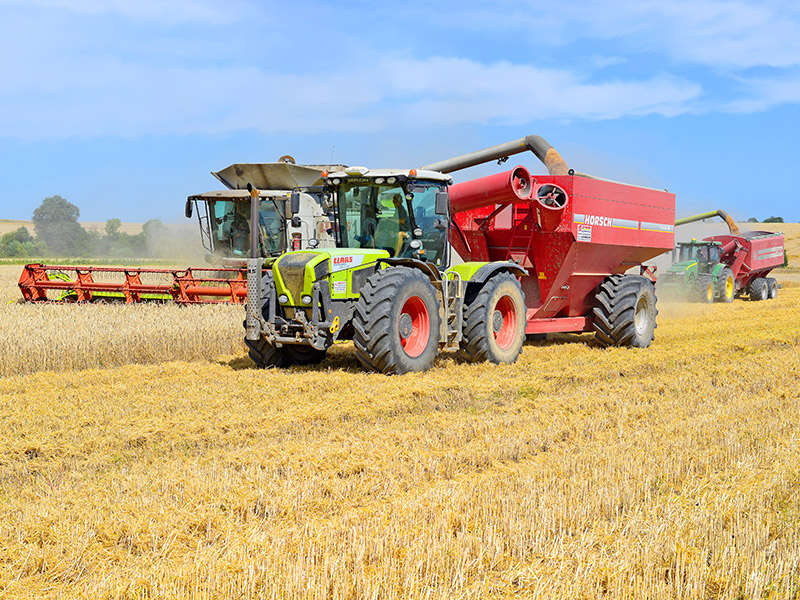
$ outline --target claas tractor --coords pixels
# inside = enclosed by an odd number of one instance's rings
[[[356,167],[322,174],[324,183],[323,200],[333,206],[337,249],[310,248],[281,255],[263,277],[257,248],[253,247],[248,262],[247,341],[250,356],[260,368],[317,363],[337,340],[353,340],[358,361],[368,370],[396,374],[430,369],[440,348],[455,349],[465,361],[514,362],[520,354],[525,335],[525,300],[518,278],[528,271],[511,261],[463,261],[450,244],[449,188],[452,176],[429,170],[372,170]],[[259,190],[251,185],[253,223],[258,219]],[[291,213],[299,209],[298,194],[291,194]]]

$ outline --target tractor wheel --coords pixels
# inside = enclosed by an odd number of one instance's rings
[[[310,346],[304,345],[289,345],[285,347],[287,352],[294,364],[301,365],[307,365],[316,364],[322,361],[326,356],[326,350],[319,350]]]
[[[720,272],[717,283],[717,295],[718,301],[728,303],[733,301],[735,294],[735,280],[732,272],[730,268],[725,267]]]
[[[406,267],[388,267],[370,276],[360,293],[353,316],[354,340],[357,357],[365,368],[387,374],[398,374],[429,369],[432,365],[438,349],[440,325],[440,310],[435,291],[428,278],[420,271]]]
[[[692,291],[695,300],[702,303],[713,303],[714,301],[715,291],[712,276],[703,274],[698,276],[694,284]]]
[[[778,289],[777,279],[770,277],[766,278],[768,291],[767,294],[769,299],[777,299]]]
[[[291,356],[287,353],[286,346],[278,348],[270,344],[263,338],[256,341],[245,339],[245,343],[249,349],[248,355],[258,368],[285,368],[290,366],[292,362]],[[269,271],[262,279],[261,292],[261,307],[262,315],[267,319],[269,312],[269,296],[267,292],[272,282],[272,275]],[[246,326],[246,320],[243,324]]]
[[[766,278],[757,277],[750,282],[749,287],[750,300],[755,301],[759,301],[766,300],[768,296],[768,286]]]
[[[597,341],[603,346],[625,346],[641,348],[649,347],[654,338],[654,331],[657,326],[656,317],[658,313],[656,305],[657,300],[652,282],[644,277],[636,275],[612,275],[604,280],[596,296],[596,305],[593,311],[594,316],[593,323]]]
[[[287,353],[285,347],[278,348],[270,344],[262,338],[256,341],[245,339],[245,342],[249,349],[248,355],[259,368],[269,368],[273,367],[280,368],[285,368],[291,365],[291,358]]]
[[[465,299],[463,315],[463,336],[460,344],[459,357],[469,362],[489,361],[496,364],[515,362],[521,352],[525,336],[525,306],[524,297],[519,281],[509,273],[499,273],[480,286],[469,290]]]

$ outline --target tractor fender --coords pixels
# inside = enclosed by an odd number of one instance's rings
[[[378,264],[382,263],[393,266],[404,266],[416,269],[422,271],[431,281],[433,283],[441,280],[441,275],[438,269],[432,263],[412,258],[382,258],[377,261]]]
[[[491,277],[501,272],[508,272],[517,277],[528,275],[528,271],[516,263],[510,261],[506,262],[493,262],[484,264],[479,268],[470,276],[463,279],[467,284],[483,284]]]

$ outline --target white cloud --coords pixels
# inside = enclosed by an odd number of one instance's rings
[[[83,58],[78,66],[65,57],[55,61],[40,61],[34,71],[27,68],[9,72],[7,81],[14,94],[0,92],[0,113],[16,117],[0,122],[0,134],[24,139],[78,136],[214,133],[250,129],[267,132],[288,131],[315,133],[330,131],[373,131],[398,125],[424,127],[448,124],[497,122],[508,124],[523,124],[547,118],[604,119],[647,114],[673,115],[687,112],[702,92],[697,84],[662,75],[639,81],[588,82],[570,71],[546,69],[506,62],[486,63],[454,58],[410,59],[385,59],[362,65],[360,71],[370,76],[355,74],[348,68],[301,74],[282,74],[251,67],[188,68],[133,64],[107,58]]]

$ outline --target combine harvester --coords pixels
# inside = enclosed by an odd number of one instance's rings
[[[719,210],[676,220],[676,227],[718,216],[724,219],[729,229],[729,235],[719,235],[678,243],[673,252],[673,263],[662,278],[661,287],[669,296],[709,303],[716,302],[732,302],[735,297],[748,296],[750,300],[758,301],[777,298],[778,284],[776,279],[768,276],[771,270],[784,264],[784,234],[761,231],[741,232],[731,217],[725,211]]]
[[[255,181],[262,187],[259,220],[259,252],[267,265],[286,250],[310,247],[334,247],[335,241],[320,185],[322,172],[343,165],[296,165],[291,157],[285,155],[276,163],[254,164],[235,164],[212,174],[229,189],[188,196],[184,213],[188,219],[197,214],[203,246],[208,252],[205,259],[213,267],[191,267],[184,269],[170,269],[29,264],[24,267],[18,284],[25,300],[32,302],[112,302],[173,301],[180,304],[219,303],[243,303],[246,296],[246,271],[244,263],[250,244],[250,194],[244,189],[246,181]],[[297,192],[292,218],[287,218],[287,204],[291,192]]]
[[[359,361],[368,369],[390,374],[429,369],[439,349],[454,348],[467,361],[515,362],[526,334],[594,331],[601,345],[647,347],[653,339],[657,313],[653,270],[642,263],[674,247],[675,195],[575,174],[552,147],[537,135],[529,137],[417,169],[381,171],[358,167],[322,174],[326,192],[334,202],[339,249],[313,249],[283,254],[263,276],[263,261],[254,245],[248,263],[246,338],[251,358],[261,367],[285,367],[293,362],[304,364],[322,361],[328,348],[338,340],[353,339]],[[455,185],[448,173],[493,160],[504,161],[508,156],[530,149],[546,165],[549,175],[532,177],[524,167]],[[257,219],[259,191],[253,186],[252,222]],[[625,274],[637,266],[640,274]]]

